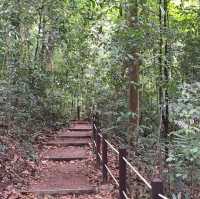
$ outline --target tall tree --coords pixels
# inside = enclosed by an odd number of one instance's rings
[[[131,63],[130,63],[128,68],[129,82],[129,89],[128,93],[129,101],[129,111],[131,115],[129,119],[130,126],[129,133],[129,142],[134,145],[136,137],[136,132],[139,125],[139,107],[140,103],[139,96],[139,75],[140,65],[139,48],[139,44],[137,43],[137,39],[135,39],[134,43],[131,45],[133,46],[131,50],[132,58]],[[138,0],[130,0],[129,3],[129,15],[128,19],[129,27],[133,29],[133,31],[138,31],[139,27],[138,14]]]
[[[169,69],[168,54],[168,0],[159,0],[159,22],[160,28],[159,49],[159,100],[160,112],[162,116],[162,123],[161,127],[164,129],[160,129],[162,138],[165,140],[165,153],[166,159],[168,153],[167,142],[169,130],[169,97],[168,88],[169,74],[168,67]]]
[[[169,65],[168,58],[169,60],[168,43],[168,39],[167,35],[168,29],[168,0],[164,0],[164,24],[165,38],[164,51],[165,55],[164,68],[164,82],[165,86],[164,91],[164,100],[163,115],[162,113],[163,119],[164,133],[164,137],[166,145],[165,147],[165,151],[166,159],[168,156],[168,148],[167,146],[168,142],[167,142],[169,131],[169,95],[168,91],[169,75]]]

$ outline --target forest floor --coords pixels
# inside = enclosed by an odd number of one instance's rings
[[[66,133],[68,130],[64,128],[58,131],[54,131],[50,129],[43,129],[36,138],[33,146],[37,157],[35,161],[28,159],[24,148],[20,142],[12,136],[7,135],[5,136],[0,136],[0,199],[76,199],[113,199],[118,197],[118,191],[110,176],[108,176],[108,184],[102,184],[102,174],[100,169],[96,165],[96,158],[93,149],[93,145],[90,139],[87,139],[88,144],[81,146],[49,146],[53,141],[60,142],[66,139],[57,139],[57,135],[61,133]],[[66,187],[73,187],[86,185],[90,188],[95,189],[94,193],[69,194],[59,195],[54,195],[46,193],[42,193],[36,192],[40,189],[45,190],[52,189],[55,187],[62,189]],[[130,194],[134,198],[141,198],[145,199],[149,198],[150,192],[145,188],[143,183],[132,173],[129,173],[129,189],[134,191]],[[108,165],[115,177],[118,178],[118,157],[116,156],[108,149]],[[142,175],[147,179],[151,179],[152,173],[147,169],[147,165],[140,162],[136,166]],[[194,198],[199,198],[199,186],[196,185],[197,189],[195,189]],[[54,158],[56,157],[58,161],[49,160],[48,158]],[[68,161],[64,161],[65,157],[69,158]],[[78,140],[82,142],[83,141],[80,137]],[[81,132],[76,131],[74,135]],[[68,132],[68,137],[72,134]],[[85,133],[81,131],[83,137]]]
[[[55,145],[56,146],[49,146],[48,142],[53,140],[46,132],[46,137],[43,133],[38,137],[37,142],[34,146],[38,156],[37,161],[31,161],[26,158],[23,150],[19,143],[13,139],[5,137],[0,137],[1,145],[5,147],[4,153],[0,153],[1,157],[0,168],[1,173],[0,198],[5,199],[54,199],[52,198],[61,199],[75,199],[73,198],[82,199],[101,199],[105,198],[108,199],[117,198],[117,188],[111,183],[111,179],[108,180],[109,184],[103,184],[101,170],[96,167],[95,157],[91,140],[89,140],[88,144],[82,147],[78,146],[71,146],[63,147]],[[73,194],[64,194],[52,196],[52,194],[38,191],[39,190],[50,190],[56,187],[61,189],[67,186],[73,188],[83,186],[87,185],[90,188],[94,188],[94,193],[89,193]],[[59,161],[50,160],[44,157],[51,157],[53,156],[59,158]],[[70,155],[71,160],[67,161],[62,160],[62,158]],[[53,141],[63,141],[63,138],[58,140],[54,137]],[[114,160],[110,164],[115,165]],[[78,158],[83,157],[82,160]],[[66,130],[65,128],[62,132]],[[114,171],[114,166],[112,167]]]

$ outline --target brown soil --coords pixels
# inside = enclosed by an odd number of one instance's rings
[[[40,161],[38,166],[39,170],[38,179],[31,182],[28,192],[32,192],[36,198],[41,199],[53,198],[66,199],[77,198],[84,199],[88,198],[92,199],[99,198],[99,199],[108,198],[106,199],[116,198],[116,194],[113,190],[113,186],[107,185],[101,185],[102,179],[101,175],[101,171],[95,167],[94,155],[92,151],[90,140],[91,139],[75,137],[71,138],[64,138],[56,136],[54,140],[49,141],[43,148],[40,153]],[[83,128],[88,127],[84,124],[75,124],[76,131],[71,131],[69,134],[73,136],[72,134],[77,135],[87,135],[92,132],[78,131],[79,127]],[[58,160],[56,161],[44,160],[52,157]],[[84,146],[83,148],[78,145],[82,143]],[[51,143],[56,146],[47,146]],[[78,197],[73,197],[75,193]],[[66,129],[63,130],[67,133]],[[27,194],[27,191],[23,192]]]

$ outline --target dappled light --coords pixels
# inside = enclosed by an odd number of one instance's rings
[[[128,199],[200,199],[200,59],[200,0],[0,0],[0,199]]]

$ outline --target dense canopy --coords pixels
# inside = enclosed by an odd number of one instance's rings
[[[101,127],[108,135],[110,139],[129,146],[130,157],[136,165],[147,165],[150,170],[158,166],[168,185],[167,193],[177,199],[179,191],[183,193],[183,198],[198,198],[195,191],[199,185],[200,151],[200,37],[200,1],[196,0],[0,0],[0,136],[13,137],[20,141],[26,150],[29,158],[35,158],[32,143],[42,128],[65,125],[77,115],[77,107],[80,107],[82,118],[88,118],[95,114],[100,118]],[[0,153],[3,152],[4,145],[0,143]]]

